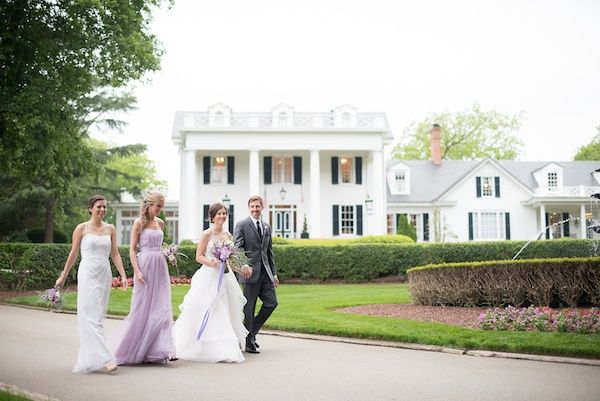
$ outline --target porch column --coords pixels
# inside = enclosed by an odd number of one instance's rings
[[[372,192],[369,194],[373,200],[372,214],[368,220],[370,223],[367,232],[372,235],[383,235],[387,233],[386,212],[386,203],[385,180],[383,152],[381,151],[372,151],[372,174],[371,178],[372,188]]]
[[[259,173],[259,151],[256,149],[251,149],[249,156],[249,196],[260,195],[259,190],[259,184],[260,180]]]
[[[580,206],[580,223],[579,225],[580,229],[579,238],[581,239],[585,239],[587,234],[587,230],[585,214],[585,204],[582,203]]]
[[[310,207],[308,215],[308,229],[311,238],[321,238],[321,226],[320,179],[320,150],[310,150],[310,201],[309,205]]]
[[[540,231],[538,232],[542,232],[542,235],[540,239],[545,239],[546,237],[545,231],[544,228],[546,227],[545,218],[546,210],[545,212],[545,207],[542,203],[542,205],[540,205]]]
[[[199,207],[197,203],[197,177],[196,150],[186,149],[183,152],[183,160],[182,167],[183,167],[180,192],[181,205],[179,213],[179,240],[187,239],[197,241],[200,235],[196,235],[197,230],[201,223],[196,213]]]

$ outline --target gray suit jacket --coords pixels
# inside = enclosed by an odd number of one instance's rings
[[[250,216],[236,224],[234,231],[234,238],[236,246],[244,250],[249,258],[253,272],[252,276],[246,279],[240,275],[239,278],[240,283],[256,283],[259,278],[261,269],[264,268],[270,279],[274,281],[273,275],[276,275],[276,268],[274,262],[272,247],[271,228],[268,224],[262,222],[264,229],[262,240],[261,242],[256,228]]]

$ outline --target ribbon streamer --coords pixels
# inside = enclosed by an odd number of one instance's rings
[[[202,322],[197,335],[197,340],[201,340],[200,339],[206,327],[212,310],[215,304],[220,292],[224,275],[225,263],[224,261],[221,261],[216,292],[215,296],[211,302],[209,307],[206,311],[203,317]]]

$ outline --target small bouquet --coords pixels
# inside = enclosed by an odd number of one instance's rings
[[[39,296],[40,301],[47,303],[47,305],[54,309],[61,309],[64,305],[64,293],[62,296],[60,292],[57,288],[51,288],[42,292]]]
[[[235,246],[235,245],[230,239],[222,242],[214,242],[211,251],[214,256],[221,261],[226,263],[229,268],[236,273],[240,273],[245,266],[249,266],[249,259],[243,250]]]
[[[188,256],[182,253],[178,252],[178,245],[172,244],[167,246],[162,250],[162,251],[167,260],[173,267],[177,268],[177,256],[182,256],[186,258]]]

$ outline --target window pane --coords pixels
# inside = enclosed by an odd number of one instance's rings
[[[493,181],[492,177],[482,177],[482,196],[487,196],[489,197],[493,196]]]
[[[341,234],[354,234],[354,206],[341,206],[340,230]]]
[[[275,183],[281,183],[282,181],[283,160],[279,157],[274,157],[273,160],[273,165],[272,182]]]
[[[293,172],[292,170],[293,166],[292,159],[291,157],[288,157],[284,158],[284,182],[287,183],[293,183]]]
[[[558,174],[554,172],[552,173],[548,173],[548,189],[551,191],[556,190],[558,186]]]
[[[405,172],[396,171],[395,176],[395,180],[398,192],[405,192],[406,190],[406,181]]]
[[[218,157],[213,157],[212,160],[211,179],[211,183],[226,183],[227,178],[226,165],[226,158],[220,156]]]
[[[481,223],[481,239],[497,239],[497,213],[480,213]]]
[[[353,162],[353,158],[342,158],[344,157],[340,158],[340,166],[341,182],[344,183],[352,183]]]

